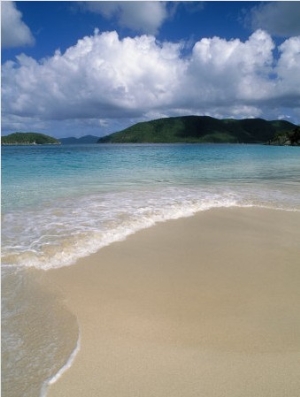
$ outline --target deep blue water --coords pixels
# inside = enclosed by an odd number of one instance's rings
[[[49,335],[58,341],[59,320],[48,322],[36,320],[37,340],[41,339],[39,353],[35,353],[35,360],[25,351],[26,327],[31,315],[38,319],[41,313],[29,313],[30,302],[42,293],[37,287],[33,277],[34,272],[72,264],[78,258],[89,254],[114,241],[122,239],[136,231],[162,221],[192,215],[196,212],[216,207],[243,206],[256,206],[300,211],[300,149],[296,147],[280,147],[256,145],[94,145],[29,146],[2,146],[2,308],[4,316],[2,341],[4,362],[3,369],[4,383],[9,389],[8,397],[20,395],[33,397],[40,394],[41,383],[37,382],[36,389],[21,390],[15,380],[18,376],[14,362],[21,354],[26,358],[18,371],[30,371],[30,364],[34,360],[42,370],[40,378],[52,377],[58,369],[52,364],[57,358],[54,353],[49,354],[49,345],[53,344]],[[21,310],[26,316],[19,316]],[[62,346],[57,344],[57,352]]]

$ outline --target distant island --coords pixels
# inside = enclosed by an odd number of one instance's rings
[[[99,141],[99,136],[87,135],[79,138],[73,137],[61,138],[59,139],[62,144],[92,144],[97,143],[98,139]]]
[[[300,146],[300,127],[285,120],[281,120],[267,121],[263,119],[218,119],[207,116],[183,116],[158,119],[146,122],[141,122],[123,130],[100,138],[92,135],[88,135],[78,138],[72,137],[56,139],[50,136],[39,133],[29,132],[17,132],[6,136],[2,136],[1,145],[41,145],[114,143],[241,143],[279,145]]]
[[[20,132],[16,132],[6,136],[2,136],[1,139],[1,144],[4,145],[47,145],[51,144],[51,145],[55,144],[56,145],[60,144],[59,140],[56,139],[50,136],[38,133],[28,132],[24,133]]]
[[[276,142],[276,137],[281,136],[283,137],[298,126],[284,120],[267,121],[259,118],[238,120],[236,119],[218,119],[207,116],[183,116],[157,119],[147,122],[141,122],[123,130],[100,138],[97,143],[240,143],[281,144],[285,139]],[[287,138],[284,144],[296,144],[300,140],[291,142]]]
[[[17,132],[6,136],[2,136],[1,143],[3,145],[37,145],[60,144],[94,144],[99,140],[99,136],[87,135],[79,138],[71,137],[57,139],[47,135],[39,133],[29,132]]]

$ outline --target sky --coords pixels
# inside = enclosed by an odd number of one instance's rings
[[[47,134],[57,138],[90,135],[102,136],[121,130],[141,121],[147,121],[159,118],[188,115],[206,115],[218,118],[248,118],[259,117],[269,120],[284,119],[300,125],[300,2],[196,1],[175,2],[143,1],[93,1],[89,2],[57,1],[1,1],[1,134],[5,135],[18,131],[25,132],[29,131]]]

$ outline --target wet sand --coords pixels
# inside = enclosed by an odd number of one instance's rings
[[[139,232],[123,241],[111,245],[72,266],[46,272],[47,282],[54,283],[65,297],[67,307],[77,316],[81,334],[80,349],[71,368],[48,389],[48,397],[192,397],[299,397],[300,386],[300,213],[250,208],[246,209],[212,209],[191,217],[159,224],[153,227]]]

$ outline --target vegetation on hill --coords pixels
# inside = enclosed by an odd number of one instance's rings
[[[140,122],[122,131],[117,132],[99,139],[97,143],[265,143],[273,139],[276,134],[295,128],[294,124],[283,120],[269,121],[261,119],[245,119],[241,120],[227,119],[222,120],[206,116],[185,116],[153,120],[148,122]]]
[[[60,144],[60,142],[56,139],[47,135],[42,134],[38,133],[29,132],[25,133],[18,132],[5,136],[1,137],[1,144],[4,145],[33,145],[38,144],[36,145],[53,144]]]
[[[299,126],[293,129],[294,130],[288,131],[278,132],[275,136],[269,143],[272,145],[281,145],[300,146],[300,128]]]

